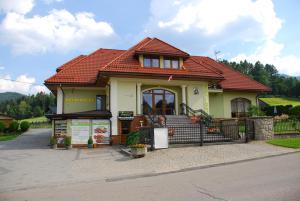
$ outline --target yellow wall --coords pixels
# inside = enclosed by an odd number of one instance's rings
[[[105,89],[103,88],[65,88],[63,89],[64,95],[64,113],[82,112],[85,111],[96,110],[96,95],[106,95]],[[106,100],[106,104],[109,104]]]
[[[118,111],[134,111],[134,114],[136,114],[136,83],[134,82],[119,81],[118,84]]]
[[[215,118],[220,118],[224,117],[224,108],[223,93],[209,93],[209,112],[210,110],[209,114],[213,116]]]
[[[181,113],[179,105],[182,103],[182,91],[181,86],[185,85],[187,90],[186,95],[187,104],[190,105],[194,109],[203,109],[208,112],[209,110],[209,104],[208,91],[207,89],[208,83],[203,81],[190,81],[176,80],[168,81],[168,79],[156,80],[158,79],[144,79],[122,78],[110,78],[117,81],[118,90],[117,111],[123,111],[127,110],[137,112],[137,105],[136,98],[137,100],[136,89],[137,83],[141,83],[141,91],[152,88],[162,88],[169,89],[177,94],[176,99],[176,106],[177,114]],[[193,90],[196,87],[199,91],[199,95],[194,95]],[[142,94],[141,97],[142,100]]]
[[[235,99],[236,98],[245,98],[249,100],[250,100],[252,105],[256,105],[256,98],[257,94],[256,93],[248,92],[228,92],[226,91],[222,93],[215,93],[217,94],[211,93],[210,92],[209,98],[210,98],[209,102],[210,106],[210,115],[211,115],[216,118],[231,118],[231,100]]]
[[[187,105],[194,109],[194,110],[201,109],[206,110],[204,111],[209,112],[209,103],[208,92],[207,87],[208,89],[208,83],[202,82],[204,83],[197,83],[187,85]],[[195,90],[198,90],[199,93],[197,94],[194,93]]]

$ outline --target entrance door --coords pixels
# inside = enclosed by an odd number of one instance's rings
[[[146,114],[153,114],[162,115],[160,114],[167,115],[175,115],[175,94],[167,90],[161,89],[154,89],[143,92],[143,113]]]

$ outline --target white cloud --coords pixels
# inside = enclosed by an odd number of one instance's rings
[[[0,11],[5,13],[12,12],[23,14],[25,14],[31,11],[34,6],[34,0],[0,0]]]
[[[49,4],[57,2],[62,2],[64,0],[42,0],[47,4]]]
[[[33,8],[33,0],[31,2],[31,6],[10,4],[5,1],[7,3],[0,6],[6,14],[0,25],[0,43],[10,46],[15,54],[34,53],[53,51],[65,52],[76,49],[85,50],[89,50],[104,45],[110,45],[111,43],[116,37],[114,30],[108,22],[102,21],[96,21],[93,14],[88,12],[81,12],[73,14],[66,10],[51,10],[46,16],[35,15],[29,18],[26,14]],[[17,2],[16,0],[12,2]]]
[[[0,66],[0,70],[4,70],[6,68],[4,66]]]
[[[18,76],[15,80],[17,81],[12,81],[12,77],[9,75],[0,75],[0,92],[18,92],[24,94],[35,94],[39,92],[44,92],[48,93],[49,91],[45,86],[41,85],[37,85],[35,84],[36,82],[35,78],[27,76],[28,75],[22,75]]]
[[[273,4],[271,0],[260,0],[256,1],[248,0],[229,0],[225,1],[215,0],[189,0],[175,1],[175,3],[170,0],[166,1],[156,0],[152,0],[151,7],[152,21],[159,26],[156,26],[161,29],[170,29],[179,33],[188,32],[192,31],[196,33],[208,36],[221,34],[225,31],[231,31],[231,30],[233,25],[236,29],[232,31],[242,33],[245,40],[253,40],[258,36],[268,39],[273,38],[281,27],[282,22],[276,15]]]
[[[294,55],[282,55],[282,51],[284,47],[284,44],[273,42],[275,41],[269,40],[271,41],[266,41],[263,45],[258,47],[256,51],[252,54],[247,55],[245,54],[239,54],[235,57],[230,60],[234,61],[238,62],[245,59],[253,63],[259,60],[261,62],[265,64],[267,63],[275,65],[279,72],[285,74],[293,76],[298,75],[300,75],[300,58],[299,58]]]

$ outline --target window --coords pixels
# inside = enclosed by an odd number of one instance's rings
[[[165,59],[164,57],[164,68],[168,68],[179,69],[179,59],[177,58],[170,58],[166,57]]]
[[[247,117],[248,115],[248,111],[251,104],[251,101],[247,99],[243,98],[236,98],[231,101],[231,109],[232,117]]]
[[[106,96],[104,95],[97,95],[96,98],[96,110],[101,111],[105,111],[106,109],[105,110],[106,104]]]
[[[158,56],[144,56],[144,67],[160,67],[160,60]]]

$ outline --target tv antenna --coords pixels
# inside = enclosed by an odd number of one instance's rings
[[[220,52],[222,51],[216,51],[215,49],[214,53],[216,62],[217,60],[218,62],[218,54],[222,53]]]

